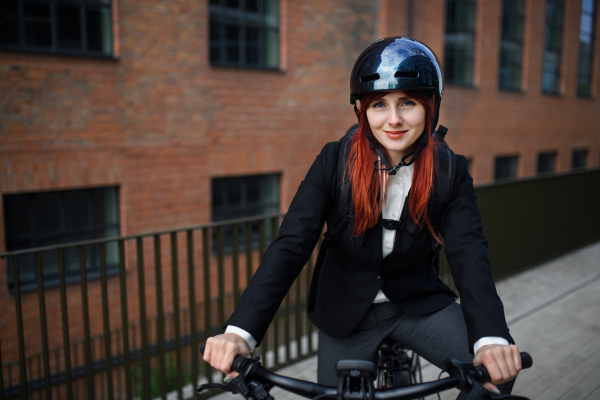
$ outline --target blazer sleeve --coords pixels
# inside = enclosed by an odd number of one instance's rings
[[[465,156],[457,156],[457,172],[452,191],[452,198],[441,217],[440,224],[440,231],[445,241],[445,253],[450,266],[453,278],[460,295],[460,302],[468,331],[469,351],[473,352],[473,344],[482,337],[501,337],[507,339],[510,343],[514,343],[506,323],[503,305],[497,293],[488,259],[488,241],[483,232],[481,217],[476,202],[476,197],[472,178],[467,169],[467,162]]]
[[[339,147],[339,142],[333,142],[326,145],[311,166],[305,178],[301,183],[281,224],[278,237],[270,244],[263,256],[261,264],[243,293],[234,312],[225,324],[235,326],[244,329],[254,337],[259,346],[276,312],[289,289],[312,253],[324,226],[326,218],[331,209],[334,193]]]

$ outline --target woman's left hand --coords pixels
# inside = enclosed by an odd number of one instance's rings
[[[506,382],[516,377],[519,373],[521,369],[521,360],[518,348],[514,345],[501,345],[494,344],[483,346],[479,349],[473,362],[476,365],[483,364],[487,369],[492,381],[482,385],[488,390],[498,390],[496,385]]]

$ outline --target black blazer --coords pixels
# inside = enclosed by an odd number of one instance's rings
[[[349,335],[364,315],[380,290],[405,313],[425,315],[442,309],[453,301],[453,292],[438,279],[432,266],[431,234],[413,228],[406,200],[401,219],[409,222],[408,229],[397,232],[393,252],[383,260],[382,251],[382,227],[367,230],[363,244],[354,244],[351,240],[352,222],[333,244],[325,259],[319,279],[314,312],[308,316],[318,328],[330,336],[340,338]],[[242,295],[235,311],[226,323],[246,330],[260,343],[282,300],[314,249],[328,216],[333,212],[338,185],[337,166],[340,142],[326,144],[309,170],[298,190],[281,225],[278,238],[270,244],[257,271]],[[505,319],[502,303],[497,294],[489,266],[487,239],[483,234],[472,179],[468,172],[466,158],[459,156],[456,176],[450,201],[445,208],[434,194],[428,213],[433,225],[438,227],[445,241],[446,254],[461,300],[461,305],[467,327],[470,352],[476,340],[486,336],[502,337],[513,343]]]

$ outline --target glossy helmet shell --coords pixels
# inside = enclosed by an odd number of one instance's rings
[[[436,115],[438,112],[440,103],[443,96],[444,84],[441,65],[435,53],[425,44],[417,40],[406,37],[387,37],[373,43],[360,54],[353,67],[350,82],[350,101],[352,105],[359,99],[361,94],[371,92],[397,90],[423,89],[430,90],[436,97]]]

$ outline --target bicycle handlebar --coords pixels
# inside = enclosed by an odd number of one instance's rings
[[[262,367],[258,361],[238,355],[233,362],[232,369],[241,374],[245,374],[249,377],[263,383],[277,386],[285,390],[307,398],[313,398],[317,396],[336,397],[337,393],[337,387],[332,387],[288,377],[276,374]],[[435,381],[412,385],[389,388],[384,390],[376,389],[374,393],[374,400],[399,400],[425,396],[461,386],[463,378],[457,375]],[[490,380],[487,369],[482,365],[477,365],[469,372],[478,382],[485,382]],[[526,369],[531,367],[533,363],[532,357],[527,353],[521,352],[522,369]],[[204,354],[205,342],[200,345],[200,352]]]

